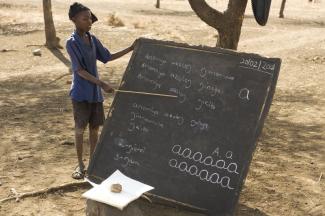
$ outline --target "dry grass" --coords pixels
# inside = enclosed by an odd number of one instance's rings
[[[110,26],[116,27],[120,27],[125,26],[124,22],[114,13],[112,14],[110,14],[107,19],[107,24]]]

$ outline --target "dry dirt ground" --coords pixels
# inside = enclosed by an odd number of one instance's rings
[[[274,101],[256,150],[246,182],[240,198],[240,205],[237,215],[251,215],[268,216],[325,215],[325,146],[325,0],[317,0],[313,3],[303,0],[286,1],[285,19],[277,18],[281,0],[273,0],[269,23],[264,27],[258,26],[252,16],[250,2],[247,8],[238,50],[274,57],[280,57],[283,61]],[[42,56],[33,56],[32,51],[44,42],[42,6],[40,0],[0,0],[0,49],[13,49],[8,52],[0,52],[0,183],[0,199],[7,197],[11,187],[20,192],[32,191],[73,181],[70,176],[76,164],[76,157],[73,142],[73,123],[71,103],[68,96],[70,76],[65,76],[55,81],[56,78],[69,73],[69,61],[65,50],[53,52],[41,46]],[[198,19],[185,0],[161,0],[162,9],[154,9],[154,0],[99,0],[95,1],[83,0],[97,15],[100,21],[93,26],[92,32],[96,34],[111,51],[117,51],[131,44],[136,38],[143,36],[188,43],[214,46],[216,39],[216,32]],[[28,198],[18,203],[9,202],[0,206],[0,215],[85,215],[85,200],[80,197],[83,190],[66,193],[57,193],[35,198]],[[52,0],[55,25],[63,46],[73,27],[67,17],[68,6],[74,1],[68,0]],[[102,78],[115,84],[119,82],[129,59],[129,55],[107,65],[99,64],[99,70]],[[126,26],[116,27],[108,25],[108,18],[113,12]],[[226,7],[226,0],[208,1],[211,5],[221,9]],[[105,110],[107,111],[112,100],[112,96],[106,95]]]

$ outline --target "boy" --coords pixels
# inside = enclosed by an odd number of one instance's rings
[[[119,52],[112,54],[107,50],[95,36],[89,33],[90,30],[93,23],[97,21],[97,17],[90,11],[90,9],[79,3],[74,3],[70,6],[69,17],[75,25],[75,30],[67,41],[66,48],[71,60],[73,75],[73,79],[71,87],[70,94],[72,100],[74,120],[75,122],[75,139],[78,161],[78,165],[72,175],[73,179],[83,179],[85,172],[85,166],[82,159],[83,149],[83,134],[88,124],[89,124],[90,157],[92,156],[97,142],[99,126],[103,125],[104,120],[103,99],[101,88],[108,93],[114,92],[114,89],[107,83],[99,79],[96,63],[96,60],[106,63],[119,58],[133,50],[134,46],[134,43],[129,47]]]

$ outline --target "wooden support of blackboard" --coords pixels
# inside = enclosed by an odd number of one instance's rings
[[[160,94],[156,93],[144,92],[133,91],[123,90],[117,89],[113,91],[118,92],[125,93],[138,94],[147,95],[154,96],[169,97],[173,98],[177,98],[179,96],[174,95]]]
[[[108,205],[91,200],[87,200],[86,207],[86,216],[104,216],[108,215],[113,216],[145,216],[149,215],[162,216],[204,216],[205,214],[194,212],[187,210],[181,208],[168,206],[155,203],[150,203],[142,199],[138,199],[127,206],[122,211],[118,209]]]

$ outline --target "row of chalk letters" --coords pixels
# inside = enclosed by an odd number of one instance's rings
[[[226,161],[226,160],[221,159],[215,160],[212,155],[204,156],[202,152],[198,151],[195,152],[191,150],[191,149],[187,147],[182,149],[182,145],[174,145],[171,150],[172,153],[182,158],[191,160],[198,163],[205,165],[205,166],[220,169],[226,170],[229,173],[239,174],[238,171],[237,172],[238,167],[237,163],[233,162],[229,163],[227,166]],[[229,151],[229,153],[227,151],[226,155],[229,160],[230,158],[228,154],[230,153],[232,158],[232,152]]]
[[[162,117],[169,120],[175,121],[176,125],[178,126],[182,126],[185,122],[185,121],[184,117],[180,114],[173,113],[167,112],[166,111],[161,113],[157,109],[152,106],[149,107],[144,105],[139,104],[135,102],[134,102],[131,107],[132,108],[137,110],[137,112],[132,111],[131,114],[128,130],[130,132],[136,131],[139,132],[149,132],[149,129],[145,125],[139,124],[137,120],[141,120],[144,123],[157,126],[157,127],[164,128],[164,124],[161,122],[153,119],[149,117]],[[208,131],[209,127],[209,124],[199,119],[198,120],[192,119],[189,122],[189,126],[194,129],[196,130],[203,131]],[[146,116],[149,114],[150,116]]]
[[[175,74],[171,73],[170,77],[173,77],[176,81],[184,83],[184,91],[182,88],[170,87],[168,90],[169,92],[178,96],[178,99],[177,99],[179,103],[183,103],[188,100],[188,97],[186,93],[185,94],[185,89],[191,88],[192,86],[192,82],[191,80]],[[197,88],[197,92],[199,93],[203,93],[203,92],[213,98],[213,97],[218,96],[218,97],[224,94],[224,90],[215,85],[211,85],[206,81],[202,81]],[[152,79],[146,76],[145,74],[139,73],[136,78],[146,83],[148,83],[152,86],[152,90],[157,90],[162,88],[163,84],[161,83],[157,80]],[[245,101],[249,101],[250,99],[251,90],[246,87],[242,87],[244,88],[239,89],[237,96],[241,99]]]

